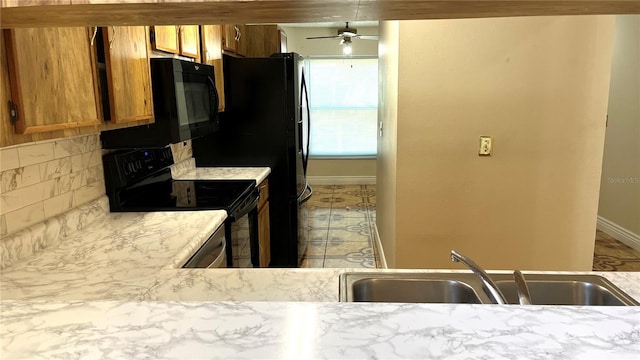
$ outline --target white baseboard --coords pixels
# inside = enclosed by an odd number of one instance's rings
[[[388,269],[388,267],[383,247],[382,246],[379,234],[377,227],[377,224],[374,223],[374,242],[378,252],[383,269]]]
[[[634,233],[598,215],[597,222],[597,229],[604,232],[618,240],[623,243],[637,250],[640,250],[640,235]]]
[[[363,185],[376,184],[376,176],[308,176],[307,179],[310,185]]]

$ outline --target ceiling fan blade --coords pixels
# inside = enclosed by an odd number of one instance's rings
[[[343,37],[341,36],[323,36],[319,37],[308,37],[305,39],[339,39]]]
[[[355,37],[364,40],[379,40],[379,36],[375,35],[357,35],[353,37]]]

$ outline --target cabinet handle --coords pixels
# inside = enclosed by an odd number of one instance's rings
[[[93,34],[91,38],[90,45],[92,48],[94,45],[95,39],[97,35],[98,29],[97,25],[95,28],[94,26],[94,29]]]
[[[112,36],[109,42],[109,49],[111,50],[113,46],[114,40],[115,42],[116,32],[116,28],[114,25],[112,28]]]
[[[240,39],[241,34],[240,32],[240,28],[239,30],[238,26],[234,25],[234,27],[236,34],[234,38],[235,41],[239,41]]]

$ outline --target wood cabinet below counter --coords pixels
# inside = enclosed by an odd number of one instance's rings
[[[271,253],[270,248],[270,226],[269,203],[268,199],[269,197],[269,189],[268,178],[259,184],[260,196],[258,207],[258,225],[259,247],[259,267],[268,267],[271,259],[270,257]]]

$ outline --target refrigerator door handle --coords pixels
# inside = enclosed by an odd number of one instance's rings
[[[302,77],[302,90],[301,98],[303,94],[304,95],[306,102],[307,122],[307,126],[306,151],[303,155],[303,166],[305,177],[306,175],[309,156],[310,142],[310,134],[311,130],[310,125],[311,125],[310,118],[310,108],[307,88],[304,74],[304,70],[303,68]],[[303,146],[305,146],[304,139],[303,140]]]
[[[301,195],[298,199],[298,202],[300,205],[305,203],[311,198],[313,194],[313,190],[311,186],[307,183],[306,182],[305,189]],[[308,190],[308,194],[306,195],[305,195],[307,192]]]

